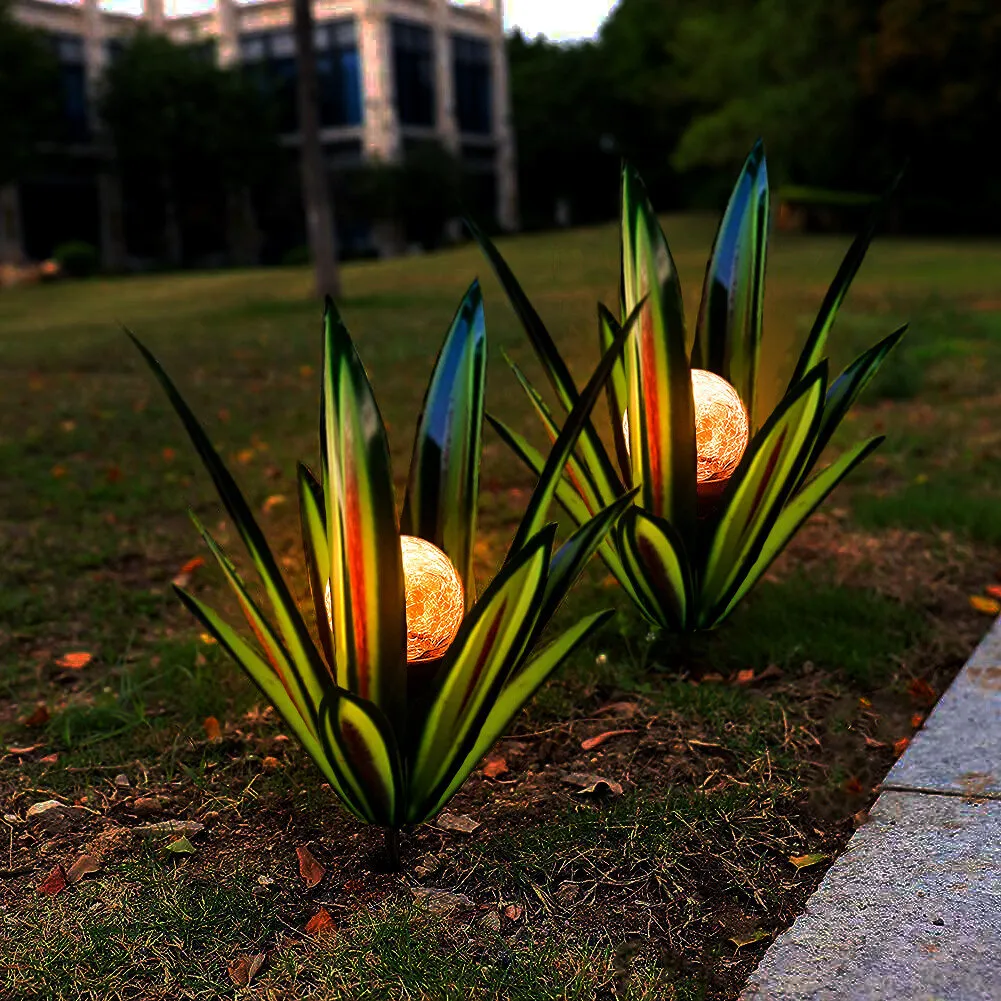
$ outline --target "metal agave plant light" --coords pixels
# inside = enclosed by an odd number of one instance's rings
[[[860,356],[829,385],[825,345],[839,307],[860,266],[891,187],[848,252],[824,300],[781,401],[760,427],[753,427],[759,365],[769,197],[765,157],[760,141],[747,158],[723,216],[708,265],[695,332],[686,332],[680,283],[668,245],[637,173],[624,166],[621,201],[621,307],[623,316],[642,302],[638,332],[615,367],[607,389],[614,449],[613,460],[591,422],[587,424],[555,496],[578,525],[641,482],[643,488],[598,551],[609,569],[651,625],[688,633],[715,628],[731,613],[818,505],[884,438],[876,437],[852,446],[816,474],[810,476],[841,420],[907,328],[900,328]],[[509,296],[561,405],[567,410],[576,393],[570,374],[551,337],[510,270],[490,241],[471,226]],[[545,460],[522,436],[490,417],[497,431],[531,468],[541,470]],[[509,363],[551,437],[560,434],[557,419],[518,367]],[[621,326],[608,310],[599,306],[601,346],[612,343]]]
[[[397,516],[386,431],[368,379],[348,333],[329,299],[325,311],[320,426],[320,479],[300,463],[298,477],[303,544],[319,642],[314,640],[246,501],[201,426],[153,355],[129,333],[162,385],[182,421],[254,563],[275,616],[269,623],[230,561],[210,534],[192,517],[234,591],[256,641],[256,649],[199,599],[177,587],[181,600],[247,674],[299,739],[348,810],[363,821],[384,826],[390,860],[399,865],[399,831],[435,816],[538,687],[612,612],[587,616],[530,658],[540,635],[586,563],[636,493],[627,491],[588,519],[553,553],[556,526],[544,520],[561,473],[627,339],[628,328],[615,337],[557,438],[499,573],[477,599],[473,574],[486,352],[483,306],[479,284],[474,282],[462,301],[436,361],[417,429],[402,517]]]

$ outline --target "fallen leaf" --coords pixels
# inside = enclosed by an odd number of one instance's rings
[[[471,833],[481,826],[479,822],[468,816],[464,815],[455,815],[448,811],[444,811],[436,818],[435,826],[441,829],[463,833]]]
[[[165,846],[167,850],[179,854],[194,854],[196,850],[187,837],[183,835],[181,837]]]
[[[253,955],[240,955],[228,965],[227,969],[231,981],[238,987],[248,986],[264,964],[266,957],[265,953]]]
[[[478,920],[478,925],[488,931],[496,933],[500,931],[501,927],[501,916],[498,911],[491,909]]]
[[[172,583],[175,587],[183,588],[187,586],[190,582],[191,577],[195,570],[204,565],[204,559],[200,557],[195,557],[186,562],[181,568],[178,574],[173,578]]]
[[[563,781],[569,784],[577,786],[580,794],[592,794],[607,791],[616,796],[621,795],[623,791],[619,783],[591,773],[571,773],[563,776]]]
[[[875,749],[884,748],[887,746],[885,742],[882,742],[867,735],[864,738],[866,746]]]
[[[39,759],[39,763],[48,764],[56,764],[59,759],[59,752],[55,752]]]
[[[313,373],[313,367],[307,364],[300,366],[300,373],[301,377],[306,378],[310,377]]]
[[[247,464],[252,461],[255,453],[251,447],[247,449],[244,449],[237,453],[236,459],[241,464]]]
[[[783,671],[775,664],[770,664],[754,679],[759,682],[765,680],[769,680],[773,678],[779,678],[783,677]]]
[[[62,421],[60,425],[63,431],[68,433],[73,431],[76,427],[75,421],[71,419],[67,419]]]
[[[597,712],[603,714],[608,714],[625,718],[629,718],[636,715],[639,707],[638,703],[622,701],[608,704],[600,708]]]
[[[895,757],[900,757],[908,747],[910,742],[910,737],[902,737],[893,744],[893,749]]]
[[[915,678],[908,684],[908,691],[911,696],[916,702],[929,706],[933,705],[937,700],[938,696],[934,688],[924,678]]]
[[[420,887],[413,889],[415,900],[434,914],[447,914],[458,909],[476,908],[475,903],[465,894],[459,894],[432,888]]]
[[[65,879],[68,884],[73,884],[79,881],[85,875],[99,871],[101,867],[100,860],[91,855],[87,854],[82,854],[76,860],[70,868],[65,874]]]
[[[176,454],[174,449],[169,447],[165,447],[162,451],[162,457],[165,462],[170,462],[174,459]]]
[[[327,871],[319,864],[306,847],[301,846],[296,849],[298,858],[300,875],[308,887],[312,888],[319,884]]]
[[[45,725],[50,720],[50,714],[47,706],[43,703],[39,703],[33,713],[22,721],[24,725],[30,727],[36,727]]]
[[[77,670],[81,669],[91,662],[93,658],[93,654],[88,652],[72,652],[66,654],[55,661],[56,665],[65,669]]]
[[[987,594],[991,596],[992,598],[1001,599],[1001,585],[988,585],[985,590]]]
[[[770,937],[770,933],[762,929],[758,929],[746,933],[742,935],[738,934],[729,939],[737,948],[741,948],[753,944],[766,938]]]
[[[517,905],[509,905],[505,908],[504,913],[505,917],[512,921],[519,921],[523,914],[523,908]]]
[[[915,730],[921,727],[924,721],[924,715],[920,713],[913,713],[910,719],[910,725]]]
[[[505,758],[501,756],[488,758],[485,763],[483,769],[483,774],[489,778],[494,778],[509,771]]]
[[[608,731],[582,741],[581,746],[582,750],[591,750],[601,745],[614,737],[619,735],[635,733],[636,731],[632,729],[622,729],[618,730]]]
[[[67,884],[64,871],[60,865],[55,865],[49,873],[45,880],[37,888],[37,892],[47,895],[53,896],[63,891]]]
[[[262,507],[265,514],[269,513],[273,508],[286,502],[286,496],[279,494],[268,496],[265,500]]]
[[[799,856],[791,856],[788,861],[798,869],[801,869],[812,866],[830,857],[825,853],[817,853],[813,854],[807,854]]]
[[[57,464],[52,467],[51,472],[51,476],[54,478],[60,478],[64,477],[68,473],[65,467]]]
[[[43,744],[37,744],[23,747],[9,746],[7,749],[8,753],[20,756],[28,754],[33,752],[40,748],[46,746]]]
[[[706,683],[721,683],[724,679],[721,673],[715,672],[711,672],[702,676],[701,682]]]
[[[221,739],[221,727],[217,718],[213,716],[208,716],[203,722],[203,728],[209,741],[217,741]]]
[[[207,633],[203,632],[199,634],[200,641],[207,645],[217,644],[217,640],[212,636]]]
[[[1001,615],[1001,601],[993,598],[989,598],[978,595],[969,596],[969,603],[975,610],[984,614],[995,616]]]
[[[863,809],[857,812],[853,816],[853,823],[856,828],[863,826],[868,820],[868,811]]]
[[[267,771],[274,771],[280,768],[281,762],[275,756],[265,756],[262,761],[262,767]]]
[[[316,937],[335,934],[336,929],[334,923],[329,913],[325,908],[321,907],[305,926],[306,933]]]
[[[872,703],[868,698],[864,697],[859,697],[859,704],[860,708],[868,710],[872,708]]]
[[[755,673],[753,669],[743,669],[738,672],[736,676],[736,683],[739,685],[746,685],[751,683],[755,678]]]
[[[843,788],[847,794],[856,796],[861,795],[863,791],[863,787],[861,782],[857,776],[852,776],[844,783]]]

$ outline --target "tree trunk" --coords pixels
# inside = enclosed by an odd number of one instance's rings
[[[293,8],[297,58],[297,89],[302,190],[308,241],[315,272],[316,295],[340,296],[340,278],[336,251],[333,208],[320,140],[319,99],[311,0],[294,0]]]
[[[165,252],[166,261],[170,267],[176,269],[181,267],[183,262],[183,240],[174,188],[168,171],[165,167],[162,173],[162,183],[164,203],[164,230]]]

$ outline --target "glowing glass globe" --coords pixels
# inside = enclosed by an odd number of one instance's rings
[[[462,582],[454,566],[443,551],[424,539],[401,535],[401,549],[406,605],[407,645],[407,663],[413,663],[434,660],[444,655],[454,638],[462,621],[464,612],[464,591]],[[325,596],[326,611],[332,629],[332,606],[330,585],[328,580]]]
[[[697,483],[702,484],[717,484],[727,481],[739,464],[749,440],[749,423],[747,413],[735,388],[721,377],[707,370],[693,369],[692,376],[697,452]],[[628,412],[623,414],[623,430],[627,452],[630,448]]]

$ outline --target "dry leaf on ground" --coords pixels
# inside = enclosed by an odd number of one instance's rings
[[[619,735],[635,733],[635,729],[622,729],[618,730],[608,731],[582,741],[581,746],[582,750],[590,750],[595,748],[606,742],[610,739]]]
[[[37,727],[45,725],[50,720],[50,714],[47,706],[43,703],[39,703],[33,713],[23,720],[24,725],[30,727]]]
[[[91,652],[69,652],[55,661],[56,665],[65,669],[77,670],[81,669],[91,662],[93,655]]]
[[[456,815],[448,811],[444,811],[436,818],[435,826],[441,829],[463,833],[471,833],[481,826],[479,822],[466,815]]]
[[[63,891],[67,885],[66,878],[64,871],[60,865],[55,865],[50,871],[43,883],[36,888],[39,893],[53,896]]]
[[[315,859],[306,847],[301,846],[296,849],[298,858],[300,875],[309,888],[316,887],[322,880],[326,871]]]
[[[578,791],[581,795],[608,792],[615,796],[621,795],[623,791],[619,783],[591,773],[569,773],[562,778],[564,782],[578,787]]]
[[[86,875],[99,871],[101,867],[100,860],[92,855],[86,854],[82,854],[76,860],[70,868],[65,874],[65,879],[68,884],[73,884],[77,882]]]
[[[483,767],[483,774],[489,778],[494,778],[509,771],[505,757],[498,756],[487,759]]]
[[[807,854],[799,856],[793,856],[789,858],[789,862],[798,869],[806,868],[814,865],[830,857],[825,853],[815,853],[813,854]]]
[[[333,934],[336,930],[334,923],[329,913],[325,908],[321,907],[305,926],[306,933],[316,937]]]
[[[209,741],[217,741],[221,739],[221,725],[216,717],[210,716],[203,721],[203,728]]]
[[[969,604],[977,611],[987,615],[994,616],[1001,615],[1001,603],[998,599],[985,597],[978,595],[969,596]]]
[[[230,978],[234,985],[239,987],[248,986],[261,969],[266,959],[266,953],[252,955],[241,954],[228,965],[227,970]]]

